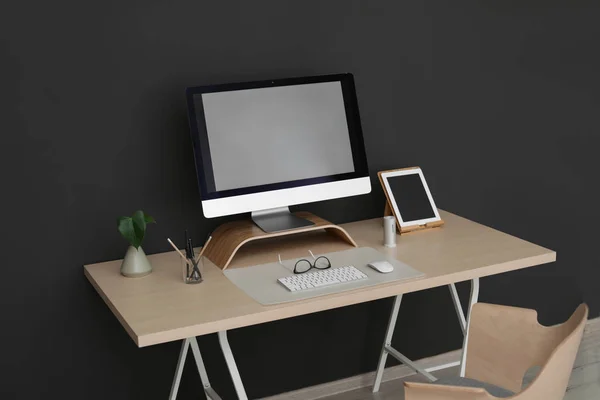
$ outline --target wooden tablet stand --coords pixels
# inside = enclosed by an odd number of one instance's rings
[[[444,225],[444,221],[442,220],[432,222],[421,225],[416,225],[402,228],[398,222],[398,218],[394,215],[393,210],[390,206],[387,200],[386,201],[384,212],[384,216],[394,216],[396,219],[396,223],[398,231],[401,234],[425,229],[439,227]]]
[[[314,225],[303,227],[296,229],[270,233],[266,233],[257,226],[250,220],[242,220],[230,222],[221,225],[212,233],[212,239],[208,245],[204,255],[217,266],[223,270],[227,268],[230,264],[237,251],[245,244],[252,241],[321,230],[336,236],[352,246],[358,247],[356,243],[344,229],[310,213],[306,212],[293,213],[298,217],[306,219],[314,223]]]

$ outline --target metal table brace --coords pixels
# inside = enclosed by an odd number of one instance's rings
[[[479,279],[476,278],[471,281],[471,290],[468,308],[468,320],[465,319],[460,300],[456,289],[455,284],[448,285],[460,325],[464,336],[461,360],[456,362],[449,363],[428,368],[421,368],[414,362],[392,347],[392,339],[402,298],[402,295],[396,296],[394,302],[387,329],[378,365],[376,372],[376,376],[373,388],[373,394],[379,391],[388,354],[395,358],[416,372],[422,374],[429,380],[433,382],[437,380],[431,373],[432,372],[460,365],[460,376],[464,378],[465,370],[465,363],[467,352],[468,332],[470,320],[470,314],[472,306],[478,301],[479,289]]]
[[[223,400],[214,390],[211,386],[201,354],[196,337],[191,337],[183,341],[169,398],[169,400],[175,400],[177,396],[183,370],[189,347],[191,346],[196,364],[203,386],[207,398],[213,400]],[[220,331],[218,335],[219,342],[236,391],[237,395],[240,400],[248,400],[248,399],[227,338],[227,331]]]

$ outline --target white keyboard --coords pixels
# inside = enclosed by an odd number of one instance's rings
[[[367,275],[362,272],[353,266],[345,266],[343,267],[331,268],[323,270],[314,269],[309,272],[301,274],[297,274],[279,279],[277,280],[291,292],[302,291],[310,289],[339,284],[358,280],[367,279]]]

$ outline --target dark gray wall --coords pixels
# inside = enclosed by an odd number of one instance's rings
[[[83,275],[82,264],[120,258],[127,246],[115,230],[115,217],[143,208],[159,221],[151,228],[144,248],[150,253],[170,250],[164,238],[180,234],[185,227],[201,238],[223,220],[204,220],[200,206],[186,117],[184,87],[200,84],[352,71],[355,75],[371,172],[411,165],[422,165],[439,206],[558,251],[559,262],[482,280],[481,300],[537,308],[544,323],[559,323],[582,301],[590,303],[593,318],[600,313],[598,254],[599,194],[597,184],[600,107],[599,3],[565,1],[268,1],[111,1],[38,1],[4,4],[0,17],[0,125],[2,156],[2,270],[0,288],[2,309],[1,398],[128,399],[166,399],[179,351],[177,342],[138,350]],[[389,299],[231,332],[230,337],[250,397],[259,397],[374,370],[391,303]],[[394,345],[415,359],[458,348],[462,342],[446,288],[405,296]],[[302,206],[337,223],[382,215],[383,196],[376,182],[372,195]],[[227,399],[234,396],[214,335],[199,339],[214,385]],[[184,374],[180,399],[196,399],[200,381],[191,367]],[[297,350],[292,360],[281,356],[282,348],[293,344]]]

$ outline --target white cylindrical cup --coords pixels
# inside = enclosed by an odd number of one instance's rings
[[[393,216],[383,216],[384,244],[385,247],[396,247],[396,218]]]

